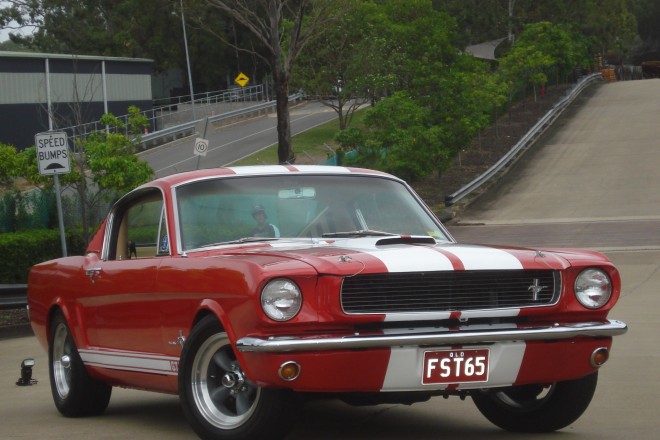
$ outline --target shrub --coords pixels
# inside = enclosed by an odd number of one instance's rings
[[[0,284],[9,284],[26,283],[29,270],[35,264],[62,256],[59,230],[39,230],[21,231],[14,233],[0,233],[0,248],[2,252],[0,264]],[[68,254],[73,255],[82,255],[85,251],[86,245],[79,230],[67,231],[66,237]]]

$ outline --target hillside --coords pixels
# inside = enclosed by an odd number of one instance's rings
[[[538,98],[536,102],[531,97],[512,106],[508,112],[499,117],[496,123],[481,132],[479,136],[464,150],[454,159],[450,168],[442,173],[440,177],[433,176],[411,184],[430,207],[441,217],[446,218],[452,214],[444,206],[445,196],[458,190],[488,169],[504,155],[544,115],[562,98],[570,87],[566,86],[558,86],[547,89],[544,98]]]

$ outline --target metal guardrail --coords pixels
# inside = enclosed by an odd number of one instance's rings
[[[512,147],[503,157],[484,173],[457,191],[445,197],[445,205],[449,207],[479,188],[507,166],[518,154],[529,146],[540,135],[545,131],[556,118],[560,116],[564,109],[590,84],[601,77],[601,73],[597,72],[580,79],[573,88]]]
[[[262,101],[266,95],[263,84],[239,88],[233,88],[224,90],[205,92],[199,92],[194,95],[194,104],[204,107],[219,104],[231,104],[249,101]],[[192,110],[190,95],[184,95],[168,98],[160,99],[160,101],[167,100],[167,102],[147,110],[143,110],[139,112],[147,119],[149,131],[157,131],[166,124],[166,120],[174,113],[181,114],[180,107],[187,107],[186,113]],[[129,115],[116,116],[124,125],[123,129],[110,128],[97,121],[66,127],[58,128],[58,131],[64,131],[73,142],[78,138],[109,129],[114,132],[122,132],[128,137],[130,128]]]
[[[19,309],[27,306],[27,284],[0,284],[0,309]]]
[[[218,122],[246,116],[252,114],[259,114],[265,112],[272,111],[276,105],[276,101],[272,100],[266,102],[243,108],[234,110],[213,116],[209,116],[180,124],[153,132],[145,134],[141,136],[141,143],[144,149],[149,148],[150,144],[154,144],[163,141],[174,140],[180,137],[191,135],[195,133],[197,124],[208,119],[208,122]],[[289,102],[295,102],[303,99],[304,95],[300,93],[289,96]]]

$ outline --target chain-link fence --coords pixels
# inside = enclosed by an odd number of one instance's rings
[[[27,192],[9,191],[0,194],[0,233],[37,229],[56,229],[58,225],[56,199],[53,191],[35,189]],[[80,227],[83,222],[83,212],[80,199],[74,192],[62,195],[62,208],[64,225],[67,230]],[[110,206],[110,202],[103,200],[97,200],[87,206],[87,215],[92,228],[99,224],[105,216]],[[99,199],[94,194],[90,194],[89,200]]]

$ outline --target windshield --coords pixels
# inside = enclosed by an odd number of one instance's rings
[[[252,241],[259,238],[270,239],[304,237],[309,238],[374,235],[417,235],[430,236],[440,240],[448,240],[437,221],[430,215],[405,186],[396,181],[377,176],[335,175],[329,176],[307,175],[278,175],[227,178],[199,181],[180,186],[176,190],[176,199],[182,247],[183,251],[217,244]]]

